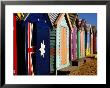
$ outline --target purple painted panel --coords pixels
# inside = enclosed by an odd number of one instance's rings
[[[78,28],[74,27],[71,34],[71,44],[72,42],[71,47],[71,60],[73,61],[77,59],[76,54],[77,56],[77,45],[76,47],[77,43],[76,45],[77,41],[77,29]]]

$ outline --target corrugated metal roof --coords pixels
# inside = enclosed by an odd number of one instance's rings
[[[48,13],[50,20],[52,24],[53,26],[54,24],[54,23],[58,17],[59,15],[59,13]]]
[[[79,16],[78,15],[77,13],[68,13],[71,23],[73,23],[75,20],[75,16]]]

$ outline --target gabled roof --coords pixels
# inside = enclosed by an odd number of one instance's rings
[[[28,17],[30,13],[24,13],[24,19],[23,17],[24,21],[25,21],[27,17]]]
[[[92,29],[95,34],[97,31],[96,26],[92,26]]]
[[[68,17],[70,20],[72,27],[77,27],[79,31],[81,24],[81,20],[83,19],[79,19],[78,14],[79,13],[68,13]]]
[[[69,14],[66,14],[67,19],[70,27],[72,31],[73,26],[72,25],[71,20],[69,16]]]
[[[78,14],[76,13],[68,13],[70,20],[73,26],[73,22],[77,19],[75,17],[77,16],[78,18]]]
[[[54,25],[56,28],[57,26],[61,21],[65,14],[66,13],[60,13],[56,20],[55,20]]]
[[[48,15],[52,24],[53,26],[55,22],[59,15],[59,13],[48,13]]]
[[[91,24],[86,24],[86,30],[89,31],[91,30]]]
[[[25,20],[25,19],[28,14],[29,13],[15,13],[16,17],[16,20]]]
[[[68,26],[70,27],[68,28],[72,28],[72,27],[68,14],[64,13],[60,13],[54,23],[54,27],[58,27],[57,26],[61,21],[64,16],[65,16],[66,21]]]

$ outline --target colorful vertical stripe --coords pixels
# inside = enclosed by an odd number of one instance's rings
[[[93,55],[93,32],[91,28],[91,55]]]
[[[66,28],[62,27],[61,32],[61,62],[63,65],[67,63],[67,46],[66,33]]]
[[[80,54],[81,53],[80,57],[81,55],[81,58],[84,58],[85,56],[85,43],[84,45],[85,41],[85,37],[84,39],[85,35],[85,32],[83,26],[81,29],[80,39],[81,41],[80,45],[81,44],[80,48],[81,50]]]
[[[87,43],[86,52],[86,56],[89,56],[90,54],[90,30],[88,30],[87,33]]]
[[[79,59],[80,57],[80,30],[78,30],[78,36],[77,34],[78,40],[78,44],[77,42],[78,47],[77,48],[77,54]]]
[[[33,70],[32,57],[31,56],[33,52],[33,47],[31,46],[32,34],[33,28],[33,24],[28,22],[28,73],[29,75],[33,75],[33,73],[34,75]]]
[[[17,39],[17,35],[16,32],[17,34],[16,27],[16,17],[14,13],[14,32],[13,30],[14,34],[14,75],[17,75],[17,42],[16,37]]]
[[[51,29],[50,32],[50,73],[52,74],[56,74],[56,57],[55,59],[56,55],[56,51],[55,53],[56,49],[56,30]]]
[[[75,26],[71,31],[71,61],[73,61],[77,59],[77,28]]]

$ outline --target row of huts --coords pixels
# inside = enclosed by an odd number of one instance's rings
[[[97,55],[97,46],[96,48],[97,42],[97,33],[96,26],[91,25],[86,23],[85,19],[79,19],[78,14],[76,13],[15,13],[14,16],[14,74],[17,75],[56,75],[58,70],[70,66],[74,66],[74,62],[81,60],[79,59],[84,59],[87,57],[93,57],[96,53]]]

